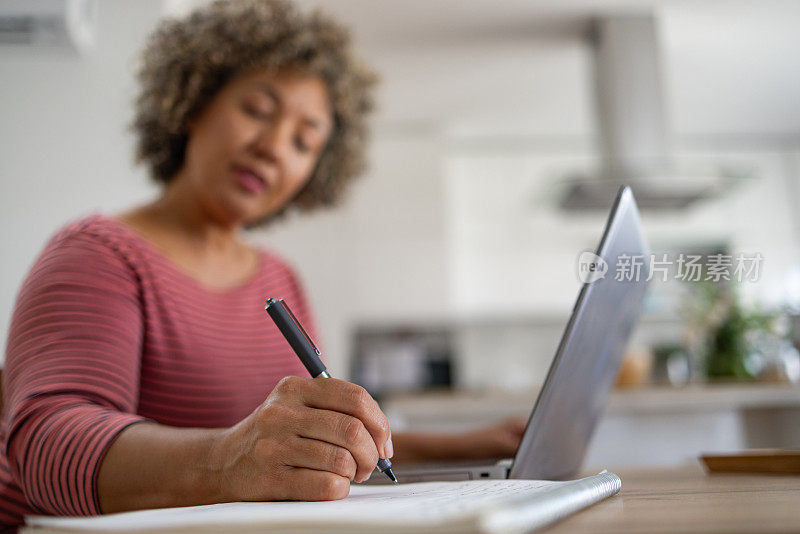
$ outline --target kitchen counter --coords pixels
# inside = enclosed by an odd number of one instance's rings
[[[792,385],[751,383],[694,384],[681,388],[650,386],[614,390],[589,450],[586,465],[647,465],[668,466],[681,464],[703,452],[772,447],[781,448],[797,447],[800,443],[800,388]],[[416,394],[394,395],[381,403],[394,428],[427,431],[455,431],[488,424],[499,419],[512,416],[527,417],[536,399],[538,390],[500,391],[483,391],[431,392]]]

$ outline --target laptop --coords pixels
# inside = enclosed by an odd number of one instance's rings
[[[578,273],[583,284],[542,387],[533,408],[515,457],[490,464],[483,462],[410,466],[395,466],[394,472],[400,482],[485,479],[526,479],[559,480],[573,478],[581,467],[588,446],[598,421],[602,415],[632,331],[639,316],[649,273],[650,252],[642,231],[638,209],[630,187],[622,186],[617,194],[596,253],[585,252],[580,256]],[[384,477],[370,477],[372,483],[381,483]]]

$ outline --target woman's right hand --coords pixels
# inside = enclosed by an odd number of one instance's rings
[[[375,468],[379,458],[390,458],[393,453],[388,421],[372,397],[360,386],[336,379],[287,377],[280,381],[264,402],[244,420],[219,434],[212,447],[210,463],[220,482],[220,501],[319,500],[341,499],[348,495],[351,481],[361,482],[367,479]]]

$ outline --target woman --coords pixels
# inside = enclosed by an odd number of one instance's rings
[[[295,273],[275,255],[250,248],[239,239],[242,229],[267,222],[291,207],[310,209],[335,203],[347,183],[361,171],[373,75],[351,59],[345,30],[321,15],[304,15],[282,0],[252,0],[211,4],[184,20],[163,22],[145,49],[135,124],[139,158],[164,187],[159,199],[115,217],[95,215],[66,226],[47,244],[21,289],[11,324],[3,383],[5,406],[0,432],[7,447],[0,457],[0,521],[10,527],[21,524],[23,514],[87,515],[136,509],[247,500],[320,500],[346,497],[350,482],[367,479],[381,456],[397,461],[512,454],[522,432],[518,422],[460,436],[391,435],[387,419],[365,390],[342,380],[311,380],[262,309],[265,296],[284,297],[305,326],[314,324]]]

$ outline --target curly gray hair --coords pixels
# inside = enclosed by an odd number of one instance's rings
[[[260,68],[274,71],[289,67],[302,69],[321,78],[327,84],[333,112],[333,129],[309,181],[291,203],[303,209],[334,205],[341,197],[346,185],[364,170],[368,132],[366,119],[373,107],[373,89],[378,76],[353,58],[347,30],[318,11],[306,15],[286,0],[238,0],[216,2],[195,11],[185,18],[163,21],[149,38],[143,53],[143,63],[138,75],[140,89],[132,128],[137,137],[136,161],[147,164],[153,179],[167,184],[183,165],[188,138],[187,126],[192,119],[202,112],[217,92],[235,76]]]

